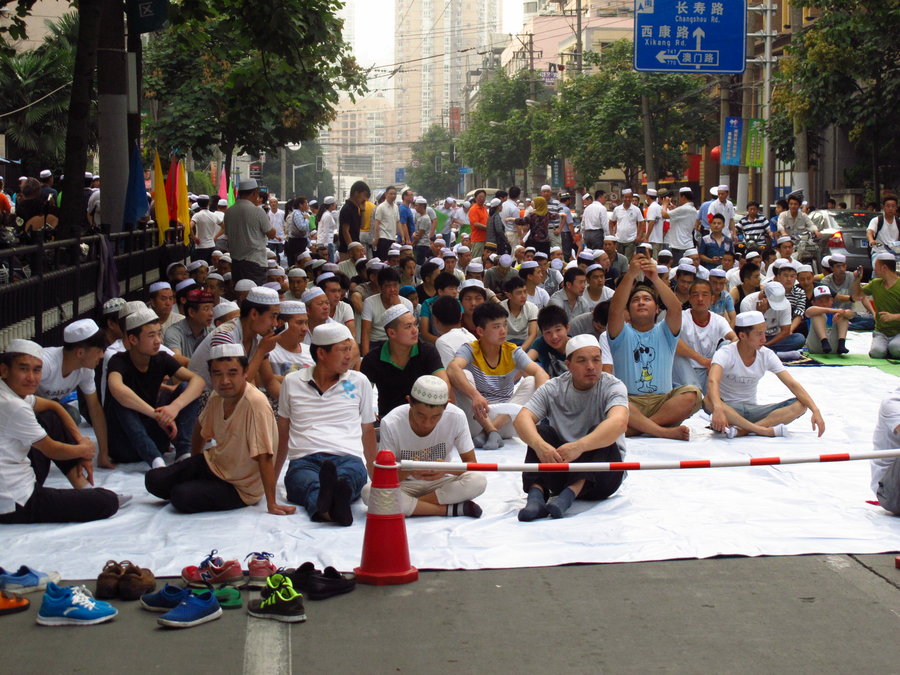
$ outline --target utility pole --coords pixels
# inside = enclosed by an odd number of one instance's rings
[[[739,165],[738,174],[738,181],[736,194],[735,205],[740,209],[744,208],[749,199],[749,186],[750,168],[742,160]],[[754,75],[750,67],[745,69],[742,78],[742,94],[741,117],[746,119],[752,117],[753,92],[751,85]],[[752,40],[748,37],[746,53],[750,53],[753,48]]]
[[[760,58],[749,59],[753,63],[762,63],[764,67],[763,80],[763,92],[760,104],[763,119],[768,123],[771,113],[772,65],[774,61],[772,52],[773,42],[776,36],[773,30],[773,16],[778,7],[770,0],[763,0],[762,4],[748,7],[748,11],[764,13],[764,26],[762,31],[749,35],[751,37],[764,39],[764,56]],[[771,217],[773,186],[773,160],[770,142],[767,135],[763,135],[764,150],[763,157],[762,185],[761,189],[763,212]]]
[[[100,163],[103,176],[103,200],[101,214],[104,231],[117,232],[122,231],[129,170],[127,64],[124,9],[121,4],[109,0],[105,0],[100,26],[97,54],[98,121],[100,140]]]
[[[793,120],[794,142],[794,164],[792,186],[792,191],[802,190],[805,198],[810,200],[809,183],[808,140],[806,128],[795,115]],[[790,18],[792,39],[802,31],[803,11],[803,5],[790,3]]]
[[[582,31],[582,0],[576,0],[576,39],[576,73],[581,74],[583,66],[583,54]]]
[[[719,139],[720,143],[725,136],[726,122],[729,115],[730,101],[729,102],[730,85],[729,76],[722,76],[719,81],[720,101],[720,130]],[[719,163],[719,185],[728,185],[730,182],[730,175],[726,165],[722,163],[723,156],[720,154]]]
[[[642,94],[641,99],[643,125],[644,167],[647,179],[647,189],[656,189],[656,169],[653,154],[653,144],[650,111],[649,100],[647,94]],[[646,77],[644,77],[645,84],[646,86]]]
[[[286,178],[287,166],[287,154],[288,150],[286,146],[280,149],[280,183],[281,199],[287,200]]]

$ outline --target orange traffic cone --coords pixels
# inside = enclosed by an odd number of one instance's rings
[[[405,517],[399,507],[399,467],[391,450],[381,450],[376,457],[375,468],[371,490],[360,566],[354,569],[357,582],[374,585],[392,585],[409,583],[418,580],[418,570],[410,564],[409,552],[405,526]]]

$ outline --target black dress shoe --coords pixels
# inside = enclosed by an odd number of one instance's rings
[[[331,566],[325,568],[324,572],[315,569],[311,562],[307,562],[290,575],[295,589],[300,590],[309,600],[322,600],[354,590],[356,582],[354,574],[343,575]]]

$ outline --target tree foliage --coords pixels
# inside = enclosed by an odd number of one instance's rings
[[[585,63],[595,67],[597,71],[580,75],[562,85],[559,95],[551,104],[533,115],[532,142],[535,161],[546,163],[557,157],[571,158],[581,183],[590,184],[609,169],[620,168],[631,181],[635,178],[640,167],[644,167],[642,98],[645,94],[649,99],[653,157],[659,176],[669,171],[677,175],[685,168],[687,144],[702,144],[716,135],[718,126],[716,102],[709,97],[709,87],[704,77],[695,75],[638,73],[633,70],[633,42],[621,40],[604,49],[602,53],[586,52]]]
[[[316,172],[315,168],[316,157],[323,155],[321,147],[316,140],[304,140],[298,150],[282,149],[275,153],[268,154],[264,163],[261,183],[277,194],[280,200],[303,195],[311,199],[335,194],[335,187],[332,173],[326,169],[321,172]],[[281,184],[280,154],[283,150],[287,152],[286,165],[286,186],[282,189]],[[292,169],[294,165],[303,167],[296,170],[295,180],[292,180]]]
[[[455,194],[459,186],[458,160],[454,160],[453,140],[447,130],[439,125],[432,125],[412,147],[412,163],[406,167],[406,182],[419,193],[432,200]],[[438,172],[438,158],[440,158],[440,169]]]
[[[780,157],[786,160],[792,159],[792,123],[795,119],[808,129],[821,130],[834,123],[848,130],[850,140],[871,157],[871,180],[877,186],[880,173],[888,181],[897,181],[900,176],[900,162],[896,159],[900,148],[900,117],[893,110],[892,102],[900,96],[900,44],[890,27],[900,22],[900,2],[896,0],[808,0],[804,3],[818,19],[793,36],[786,58],[780,61],[769,133]]]

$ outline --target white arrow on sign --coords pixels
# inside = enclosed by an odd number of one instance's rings
[[[699,51],[702,49],[701,45],[701,41],[704,36],[705,38],[705,33],[701,27],[697,27],[692,35],[696,40],[696,50]]]
[[[677,55],[673,54],[667,54],[664,50],[660,50],[656,56],[657,60],[661,63],[665,63],[669,61],[677,60]]]

